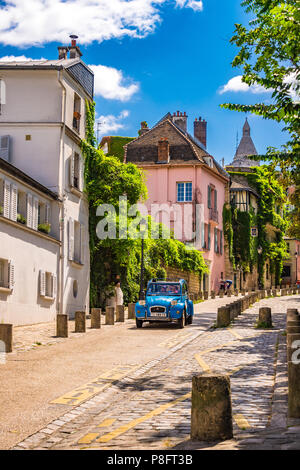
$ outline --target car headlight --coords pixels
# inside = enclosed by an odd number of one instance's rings
[[[146,305],[146,301],[144,300],[140,300],[139,303],[141,306],[145,306]]]
[[[172,301],[171,302],[172,307],[173,306],[177,305],[178,301],[174,300]]]

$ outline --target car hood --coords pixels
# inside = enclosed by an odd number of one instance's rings
[[[146,301],[146,303],[148,307],[155,306],[168,306],[170,305],[172,301],[177,300],[175,301],[180,301],[180,297],[178,296],[147,296]]]

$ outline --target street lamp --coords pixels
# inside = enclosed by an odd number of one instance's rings
[[[146,223],[146,219],[142,219],[140,223],[141,229],[141,237],[142,235],[141,242],[141,264],[140,283],[140,287],[139,300],[145,300],[144,297],[144,250],[144,236],[146,231],[145,229]],[[143,226],[143,231],[142,229]]]
[[[296,269],[295,280],[295,284],[297,284],[298,278],[298,252],[295,252],[296,264]]]
[[[259,245],[257,248],[258,255],[261,256],[263,252],[263,248]],[[259,278],[258,279],[258,285],[259,289],[261,288],[261,284]]]

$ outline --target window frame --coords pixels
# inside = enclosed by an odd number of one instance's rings
[[[180,182],[176,182],[177,192],[177,202],[180,203],[189,203],[193,202],[193,182],[191,181],[178,181]],[[179,189],[180,185],[183,185],[183,200],[180,200],[179,197]],[[190,198],[191,199],[187,199],[187,194]],[[186,189],[188,188],[188,185],[190,185],[190,189]]]

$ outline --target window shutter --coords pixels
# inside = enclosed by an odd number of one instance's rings
[[[46,294],[46,275],[45,271],[40,270],[39,281],[39,290],[40,296],[45,296]]]
[[[39,200],[36,198],[34,198],[33,201],[33,209],[32,224],[32,228],[35,230],[39,229],[38,228],[38,216],[39,204]]]
[[[10,162],[10,136],[6,135],[7,136],[0,136],[0,157],[8,162]]]
[[[32,228],[33,222],[33,198],[31,194],[29,192],[27,195],[27,226],[31,228]]]
[[[74,221],[71,217],[69,220],[69,260],[72,261],[74,260],[74,232],[75,226]]]
[[[18,196],[18,190],[16,185],[12,185],[11,198],[11,215],[10,213],[11,218],[13,221],[17,221],[17,214]]]
[[[211,188],[212,187],[208,186],[208,208],[211,209]]]
[[[217,190],[215,190],[214,193],[214,210],[217,211],[218,203],[218,197]]]
[[[84,264],[85,245],[85,232],[84,225],[80,225],[80,260],[81,264]]]
[[[208,225],[208,247],[207,247],[209,251],[211,248],[211,227],[209,223]]]
[[[15,273],[14,266],[11,260],[8,265],[8,286],[10,290],[12,290],[14,286],[15,282]]]
[[[46,224],[50,224],[50,206],[51,205],[47,204],[45,206],[45,222]]]
[[[201,228],[202,248],[205,248],[205,224],[206,223],[202,222]]]
[[[75,166],[74,155],[72,154],[70,158],[70,186],[72,187],[74,186],[75,170]]]
[[[84,187],[84,170],[83,157],[79,155],[79,189],[81,191],[83,191]]]
[[[218,232],[220,233],[220,253],[222,256],[223,252],[223,231]]]
[[[8,181],[4,181],[4,202],[3,213],[4,217],[9,218],[10,216],[11,197],[11,185]]]
[[[56,298],[57,292],[57,277],[54,273],[52,276],[52,297],[55,298]]]

